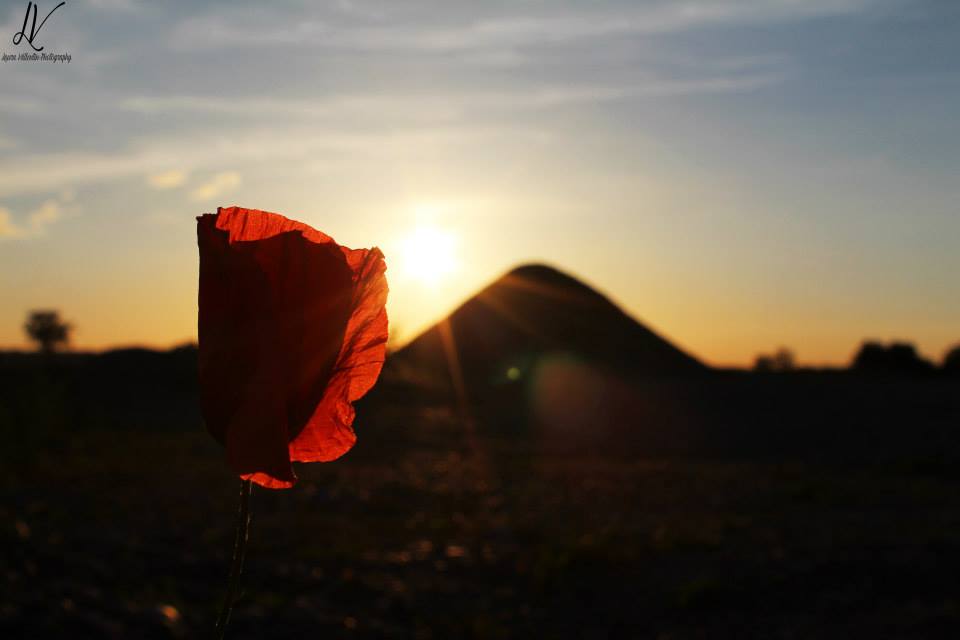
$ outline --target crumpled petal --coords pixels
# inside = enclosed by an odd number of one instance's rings
[[[297,481],[290,462],[330,461],[342,455],[355,444],[353,403],[374,385],[385,360],[387,334],[385,261],[378,248],[353,250],[337,245],[332,238],[306,225],[272,213],[231,207],[198,217],[198,243],[200,251],[199,324],[201,407],[209,432],[225,446],[228,465],[242,477],[269,488],[288,488]]]

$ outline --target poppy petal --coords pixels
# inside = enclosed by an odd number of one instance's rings
[[[306,462],[332,460],[342,455],[352,447],[356,438],[351,426],[355,412],[351,403],[363,396],[376,383],[385,359],[388,322],[385,307],[388,290],[384,274],[386,267],[382,253],[378,249],[350,251],[346,258],[354,274],[354,298],[351,302],[352,313],[347,325],[340,353],[322,400],[307,426],[290,444],[291,460]]]
[[[387,336],[385,263],[379,249],[353,250],[337,245],[330,237],[306,225],[272,213],[231,207],[198,217],[198,242],[200,250],[199,320],[201,404],[209,432],[226,447],[228,464],[240,475],[268,488],[285,488],[297,481],[290,461],[329,461],[345,453],[354,443],[352,402],[362,396],[375,382],[384,362]]]

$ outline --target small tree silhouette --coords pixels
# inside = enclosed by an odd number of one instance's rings
[[[69,335],[72,329],[71,325],[61,320],[58,310],[36,310],[30,312],[24,328],[30,340],[36,343],[40,351],[47,354],[55,352],[58,347],[66,345],[69,341]]]
[[[960,344],[957,344],[950,349],[945,355],[943,360],[942,367],[943,371],[955,375],[960,375]]]
[[[850,368],[861,370],[870,370],[875,371],[887,368],[887,353],[886,349],[880,342],[874,341],[865,341],[855,356]]]
[[[754,362],[753,369],[756,372],[765,373],[772,372],[774,369],[773,360],[771,356],[761,354],[756,357]]]
[[[774,353],[772,358],[775,371],[776,370],[781,372],[794,370],[796,368],[795,359],[793,352],[786,348],[782,347]]]
[[[768,355],[762,354],[757,356],[754,365],[754,371],[761,372],[782,372],[793,371],[796,367],[794,355],[788,348],[781,347],[772,355]]]

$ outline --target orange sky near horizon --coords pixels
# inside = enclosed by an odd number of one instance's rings
[[[402,345],[505,272],[521,263],[543,262],[566,271],[602,292],[641,322],[686,351],[713,366],[749,367],[755,356],[783,346],[793,350],[802,364],[813,366],[846,365],[864,339],[913,341],[924,355],[936,361],[953,342],[950,330],[921,332],[911,327],[909,314],[870,324],[854,305],[821,301],[821,308],[793,304],[758,293],[750,296],[755,282],[728,283],[728,289],[704,291],[701,283],[709,274],[692,270],[670,274],[655,254],[632,255],[603,247],[570,251],[567,261],[551,257],[547,251],[571,250],[542,239],[527,256],[518,259],[524,243],[502,243],[496,252],[482,230],[465,225],[470,207],[487,207],[491,203],[469,204],[416,203],[393,216],[397,227],[373,234],[386,254],[391,291],[388,305],[391,321],[391,339]],[[193,223],[188,218],[176,230],[182,241],[177,252],[152,254],[131,248],[138,261],[131,271],[112,272],[90,288],[70,288],[69,264],[47,264],[43,273],[35,272],[36,282],[67,285],[53,297],[41,287],[21,289],[6,299],[21,306],[4,305],[0,341],[4,348],[31,348],[21,328],[28,308],[57,308],[75,327],[71,348],[78,350],[101,350],[123,346],[144,346],[161,349],[196,340],[196,303],[197,251],[193,241]],[[352,237],[364,233],[348,229],[344,243],[355,247]],[[316,216],[303,216],[305,221],[322,227]]]

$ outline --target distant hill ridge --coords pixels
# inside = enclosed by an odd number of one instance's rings
[[[578,279],[555,268],[541,264],[527,264],[513,269],[482,290],[441,321],[420,335],[394,356],[402,366],[443,375],[447,372],[450,344],[455,345],[457,359],[465,377],[477,382],[490,381],[532,365],[538,357],[548,354],[564,355],[620,371],[638,375],[681,375],[707,371],[707,367],[627,314],[606,297]]]

